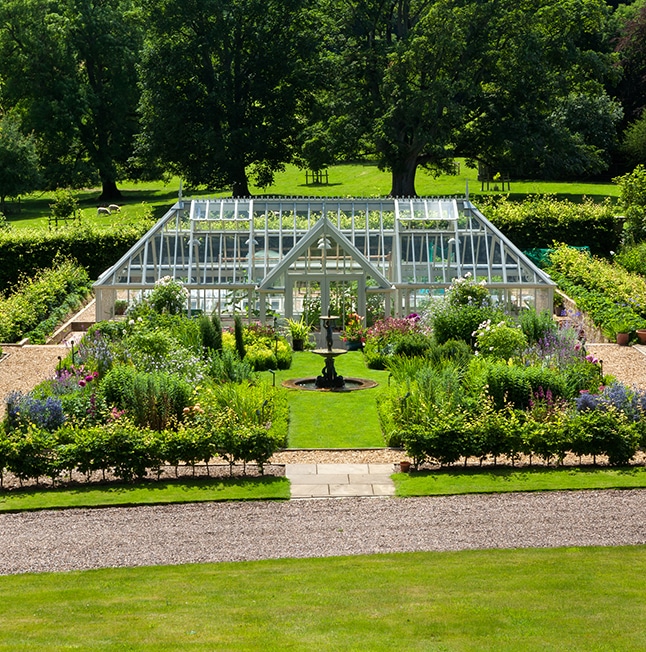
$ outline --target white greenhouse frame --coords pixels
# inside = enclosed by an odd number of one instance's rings
[[[513,312],[531,306],[539,311],[552,309],[555,283],[486,219],[468,199],[442,198],[373,199],[347,198],[226,198],[185,200],[181,199],[113,266],[104,272],[95,283],[97,322],[114,317],[116,300],[137,301],[167,275],[183,282],[189,293],[187,313],[198,311],[226,316],[252,307],[263,324],[270,313],[293,319],[301,313],[297,288],[314,282],[320,295],[322,314],[327,314],[331,287],[336,283],[357,282],[357,312],[365,315],[367,296],[377,293],[382,299],[383,314],[407,315],[433,296],[443,295],[454,279],[467,276],[485,281],[494,299]]]

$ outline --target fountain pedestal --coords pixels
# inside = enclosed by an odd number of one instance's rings
[[[368,379],[354,378],[345,378],[337,373],[334,364],[334,359],[348,352],[344,349],[333,349],[332,323],[337,317],[327,316],[321,318],[321,332],[325,331],[327,348],[316,349],[311,352],[325,359],[325,365],[320,376],[286,380],[281,383],[287,388],[320,391],[335,391],[346,392],[363,389],[368,389],[377,386],[376,382]]]
[[[322,370],[321,375],[317,376],[315,383],[316,387],[322,389],[343,388],[345,385],[344,377],[338,374],[335,368],[334,358],[338,356],[346,353],[346,351],[337,349],[318,349],[313,351],[313,353],[322,357],[325,359],[325,365]]]
[[[345,384],[344,378],[337,373],[334,364],[334,358],[347,352],[344,350],[333,348],[333,336],[332,329],[336,316],[327,316],[321,316],[321,331],[325,330],[327,349],[315,349],[313,353],[322,357],[325,359],[325,365],[320,376],[317,377],[315,383],[317,388],[324,389],[339,389],[344,388]]]

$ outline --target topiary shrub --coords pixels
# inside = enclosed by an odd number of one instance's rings
[[[409,333],[403,335],[394,343],[394,355],[399,355],[407,357],[424,357],[432,346],[433,342],[431,338],[421,333]]]
[[[235,315],[234,320],[234,326],[235,348],[239,358],[243,360],[246,354],[246,351],[244,339],[244,327],[242,321],[241,315]]]

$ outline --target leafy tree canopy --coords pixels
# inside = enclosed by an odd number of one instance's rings
[[[151,160],[161,158],[192,185],[205,185],[213,188],[232,187],[234,196],[249,195],[247,169],[260,186],[270,185],[274,174],[292,157],[292,144],[298,127],[297,108],[308,85],[306,62],[316,49],[304,0],[143,0],[147,35],[142,64],[143,93],[141,111],[144,130],[139,142],[140,155]]]
[[[30,192],[37,188],[40,180],[38,170],[38,160],[34,137],[23,135],[20,129],[20,118],[9,113],[0,118],[0,210],[4,211],[4,202],[7,197],[16,197],[22,194]]]
[[[4,100],[22,116],[24,130],[35,135],[46,184],[52,188],[65,185],[77,187],[100,179],[103,186],[103,199],[119,196],[116,186],[120,164],[128,159],[133,135],[137,129],[136,108],[139,93],[135,66],[140,48],[141,32],[132,0],[5,0],[0,5],[0,61],[5,79]]]

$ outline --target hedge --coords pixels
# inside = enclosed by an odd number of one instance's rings
[[[555,240],[572,246],[589,247],[593,255],[609,256],[611,251],[619,250],[621,242],[621,225],[616,216],[616,208],[608,201],[598,204],[588,199],[579,204],[565,200],[558,200],[552,196],[531,196],[523,202],[514,202],[505,197],[482,202],[477,208],[520,249],[549,248]]]
[[[32,277],[41,269],[51,267],[57,255],[75,259],[86,269],[91,279],[96,279],[104,271],[111,266],[141,238],[151,225],[147,222],[135,225],[123,225],[109,231],[86,225],[79,227],[55,231],[35,230],[18,230],[0,231],[0,291],[6,291],[16,285],[22,277]]]

